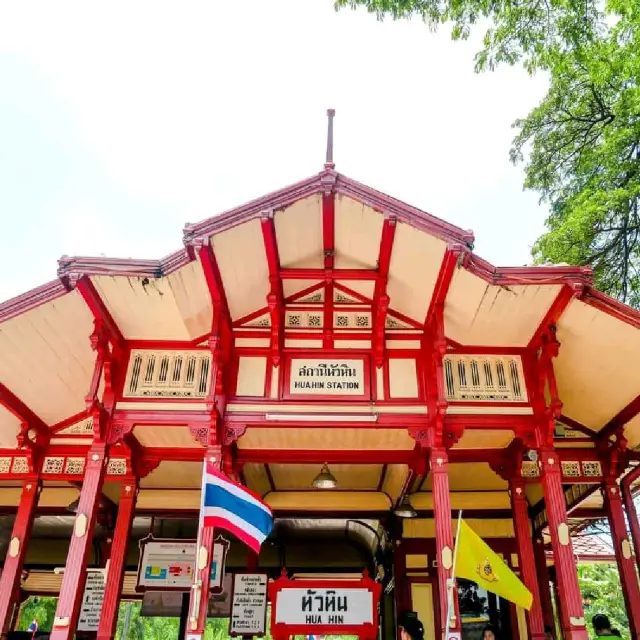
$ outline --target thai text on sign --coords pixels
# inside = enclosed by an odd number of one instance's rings
[[[234,575],[233,594],[231,609],[229,632],[231,636],[240,635],[245,636],[260,635],[265,633],[266,629],[267,601],[267,591],[268,579],[266,574],[249,574],[239,573]]]
[[[276,623],[281,623],[289,625],[312,625],[325,626],[356,625],[369,624],[373,623],[373,593],[367,589],[324,589],[284,588],[277,594],[276,615]]]
[[[364,360],[338,360],[324,361],[300,359],[292,359],[291,365],[289,390],[291,394],[320,395],[324,394],[337,395],[361,395],[365,394],[364,373]]]

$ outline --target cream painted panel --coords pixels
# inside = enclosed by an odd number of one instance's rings
[[[342,492],[322,491],[282,492],[278,491],[268,494],[264,500],[274,509],[309,511],[325,511],[329,512],[342,511],[382,511],[390,509],[391,505],[387,496],[379,492],[352,492],[346,491]]]
[[[410,437],[405,429],[328,428],[264,428],[249,426],[244,434],[238,441],[238,449],[287,449],[318,450],[390,450],[395,449],[412,450],[416,442]]]
[[[513,431],[501,430],[467,429],[458,443],[454,445],[453,449],[480,449],[503,448],[509,445],[514,437]]]
[[[272,489],[264,464],[249,463],[244,465],[243,470],[244,477],[248,487],[260,495],[264,496],[269,493]]]
[[[236,395],[241,396],[264,397],[265,391],[267,357],[239,357],[239,364],[237,382]]]
[[[384,372],[382,367],[376,367],[375,370],[376,377],[377,395],[378,400],[385,400],[384,385]]]
[[[19,419],[17,418],[2,405],[0,405],[0,447],[5,448],[17,448],[17,441],[16,439],[19,432],[21,423]]]
[[[526,346],[559,292],[560,285],[521,285],[499,286],[491,285],[481,278],[464,269],[458,269],[455,273],[448,293],[445,308],[445,331],[448,337],[462,344],[494,346]]]
[[[190,488],[200,488],[202,480],[202,463],[198,462],[188,462],[162,461],[159,466],[146,477],[140,481],[140,487],[147,488],[177,489]]]
[[[468,492],[450,492],[451,509],[484,509],[488,510],[497,509],[511,509],[509,494],[505,491],[490,491],[478,492],[470,491]],[[418,510],[434,510],[433,493],[421,492],[412,494],[410,498],[411,504]]]
[[[260,220],[254,219],[213,236],[211,241],[217,261],[232,318],[237,319],[265,306],[269,287],[268,269]]]
[[[321,196],[317,194],[301,200],[284,209],[275,213],[274,219],[280,263],[283,268],[320,268],[324,265]]]
[[[191,339],[207,334],[211,331],[213,313],[210,294],[201,264],[197,261],[192,261],[169,275],[167,279],[181,318]]]
[[[394,465],[388,465],[386,469],[384,480],[382,487],[382,491],[389,495],[394,502],[397,501],[407,480],[408,472],[408,466],[396,464]]]
[[[541,484],[528,483],[525,487],[525,491],[529,504],[532,506],[538,503],[544,496],[542,486]]]
[[[428,554],[406,554],[406,569],[428,569]]]
[[[365,340],[335,340],[334,345],[335,349],[356,349],[367,350],[371,348],[371,341]]]
[[[22,490],[21,487],[0,487],[0,506],[5,507],[16,507],[20,504],[21,494]]]
[[[135,427],[134,434],[141,445],[152,447],[175,448],[199,448],[202,446],[194,440],[187,426],[168,427],[163,425],[153,426],[144,425]]]
[[[424,636],[425,640],[436,640],[435,623],[435,616],[433,602],[433,588],[431,583],[421,583],[411,582],[411,592],[412,608],[417,614],[424,627]]]
[[[271,380],[270,397],[276,399],[279,397],[279,380],[282,368],[281,366],[276,367],[272,365]]]
[[[628,423],[625,428],[625,435],[628,440],[629,447],[633,448],[637,448],[640,443],[640,415],[638,415]]]
[[[424,322],[446,248],[446,243],[436,238],[400,222],[396,228],[388,281],[387,292],[390,298],[392,308],[419,322]]]
[[[379,483],[382,469],[382,465],[367,465],[363,464],[353,465],[338,464],[330,466],[331,473],[335,476],[340,490],[375,490]],[[313,481],[319,472],[321,465],[301,464],[270,464],[269,467],[276,490],[281,491],[291,491],[311,489]]]
[[[288,348],[319,349],[322,348],[322,340],[314,340],[292,339],[285,339],[285,347]]]
[[[573,300],[559,320],[557,336],[562,346],[558,357],[553,361],[564,414],[597,431],[619,412],[637,396],[640,388],[640,368],[632,364],[640,361],[640,330],[618,320],[578,300]]]
[[[383,224],[383,215],[362,203],[345,196],[340,195],[336,198],[335,209],[335,268],[356,269],[360,268],[375,269],[379,255],[380,242]]]
[[[50,426],[85,409],[84,398],[89,387],[95,362],[95,355],[90,346],[89,337],[93,331],[93,317],[78,292],[74,291],[0,324],[0,380],[17,396]]]
[[[449,483],[451,491],[475,491],[480,490],[485,491],[506,490],[508,487],[508,483],[493,472],[488,463],[454,463],[448,465]],[[429,476],[424,487],[425,490],[431,490],[431,476]]]
[[[415,359],[406,358],[404,359],[389,359],[389,389],[391,398],[418,398],[418,392],[417,372]]]
[[[270,343],[270,338],[249,338],[235,337],[235,347],[269,347]]]
[[[191,335],[187,329],[170,282],[168,278],[148,278],[117,276],[92,276],[92,282],[126,339],[159,339],[187,340],[194,338],[210,330],[210,322],[205,326],[201,316],[200,321],[193,319],[189,322],[193,328],[199,321],[204,331]],[[206,305],[210,305],[210,297],[208,293],[194,303],[202,315],[206,315]],[[184,288],[184,280],[176,276],[175,284],[177,288]],[[197,310],[190,311],[185,305],[185,313],[198,315]],[[182,300],[187,293],[182,291],[181,296]],[[194,266],[200,270],[199,265]]]
[[[183,510],[200,509],[200,488],[196,489],[169,490],[145,489],[141,489],[137,501],[136,508],[140,510],[155,510],[164,511],[172,509]]]
[[[483,539],[500,538],[509,538],[514,537],[513,521],[509,520],[492,520],[468,519],[464,518],[468,525]],[[435,521],[431,519],[416,518],[403,520],[403,538],[435,538]],[[457,521],[452,519],[451,524],[452,532],[455,537]]]
[[[373,298],[375,284],[373,280],[351,280],[347,281],[336,281],[336,283],[341,285],[347,289],[350,289],[370,300]],[[392,300],[392,308],[395,308]]]
[[[402,349],[404,350],[413,349],[419,350],[421,348],[421,344],[419,340],[386,340],[386,349]]]
[[[55,507],[65,508],[79,497],[79,489],[71,487],[49,487],[45,486],[42,490],[38,502],[39,508],[48,507],[54,508]]]
[[[283,294],[285,298],[292,296],[317,284],[317,282],[312,280],[287,280],[282,281],[283,290]]]

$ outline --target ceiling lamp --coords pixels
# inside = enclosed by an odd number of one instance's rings
[[[417,513],[411,504],[409,497],[405,495],[401,503],[395,508],[394,513],[397,517],[404,518],[413,518],[417,517]]]
[[[332,475],[327,464],[325,463],[322,468],[320,472],[313,481],[312,486],[317,489],[331,489],[337,487],[337,482],[336,478]]]

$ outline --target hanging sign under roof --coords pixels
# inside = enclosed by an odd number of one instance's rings
[[[271,632],[274,638],[278,640],[300,635],[356,635],[361,638],[374,640],[378,634],[378,606],[382,588],[380,583],[374,582],[365,570],[362,580],[356,581],[332,580],[291,580],[284,575],[269,585],[269,594],[272,605],[271,618]]]
[[[136,591],[170,591],[174,590],[187,591],[191,589],[196,558],[197,541],[193,540],[167,539],[155,539],[151,535],[140,542],[140,555]],[[218,535],[215,541],[211,566],[211,578],[210,587],[212,592],[222,591],[226,557],[229,541]]]
[[[369,384],[368,369],[365,365],[365,359],[354,357],[347,359],[322,359],[300,358],[290,358],[286,372],[287,378],[285,385],[288,397],[313,396],[347,396],[353,398],[364,398],[369,396]]]

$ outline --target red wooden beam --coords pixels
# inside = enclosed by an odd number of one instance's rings
[[[328,349],[333,348],[333,317],[334,281],[329,274],[333,271],[335,260],[335,197],[333,189],[335,182],[335,174],[329,172],[324,180],[325,186],[322,198],[322,215],[323,247],[325,278],[325,286],[323,312],[323,348]],[[329,147],[332,147],[332,117],[329,113],[329,126],[327,156],[329,159],[330,153]],[[333,163],[327,160],[328,168],[332,168]]]
[[[77,283],[76,288],[83,298],[94,318],[102,323],[108,338],[113,345],[119,348],[123,348],[125,344],[125,340],[118,326],[95,287],[89,276],[82,276]]]
[[[567,284],[563,284],[556,297],[531,338],[528,345],[528,349],[536,349],[540,346],[543,337],[549,330],[551,326],[556,325],[565,310],[578,292]]]
[[[564,414],[561,414],[558,420],[567,427],[575,431],[583,433],[588,437],[593,438],[597,435],[596,432],[577,421]]]
[[[396,228],[396,219],[392,216],[385,216],[380,241],[378,261],[378,270],[379,276],[376,281],[372,306],[374,317],[373,351],[376,367],[382,367],[384,360],[386,319],[390,301],[387,291],[388,276]]]
[[[205,278],[210,294],[214,312],[217,307],[221,314],[223,321],[226,325],[228,330],[231,331],[232,321],[227,299],[219,269],[213,250],[211,243],[208,238],[204,238],[198,249],[198,253]]]
[[[459,257],[465,250],[461,245],[455,245],[448,248],[445,252],[434,288],[431,301],[426,315],[424,324],[427,329],[430,326],[437,309],[443,307],[458,263]]]
[[[602,440],[608,440],[618,429],[623,429],[625,425],[640,413],[640,395],[638,395],[606,424],[598,433],[598,438]]]
[[[0,404],[10,411],[14,416],[27,425],[29,429],[34,429],[39,435],[48,437],[49,433],[49,429],[45,422],[30,409],[27,405],[2,383],[0,383]]]
[[[284,299],[282,283],[279,274],[280,264],[277,240],[272,211],[268,211],[261,217],[261,225],[269,273],[270,289],[267,299],[271,322],[271,353],[273,364],[278,367],[284,343]]]
[[[329,270],[313,268],[286,268],[280,270],[280,275],[282,279],[295,280],[324,280],[327,278],[334,280],[375,280],[379,277],[377,270],[367,269],[333,269]]]

